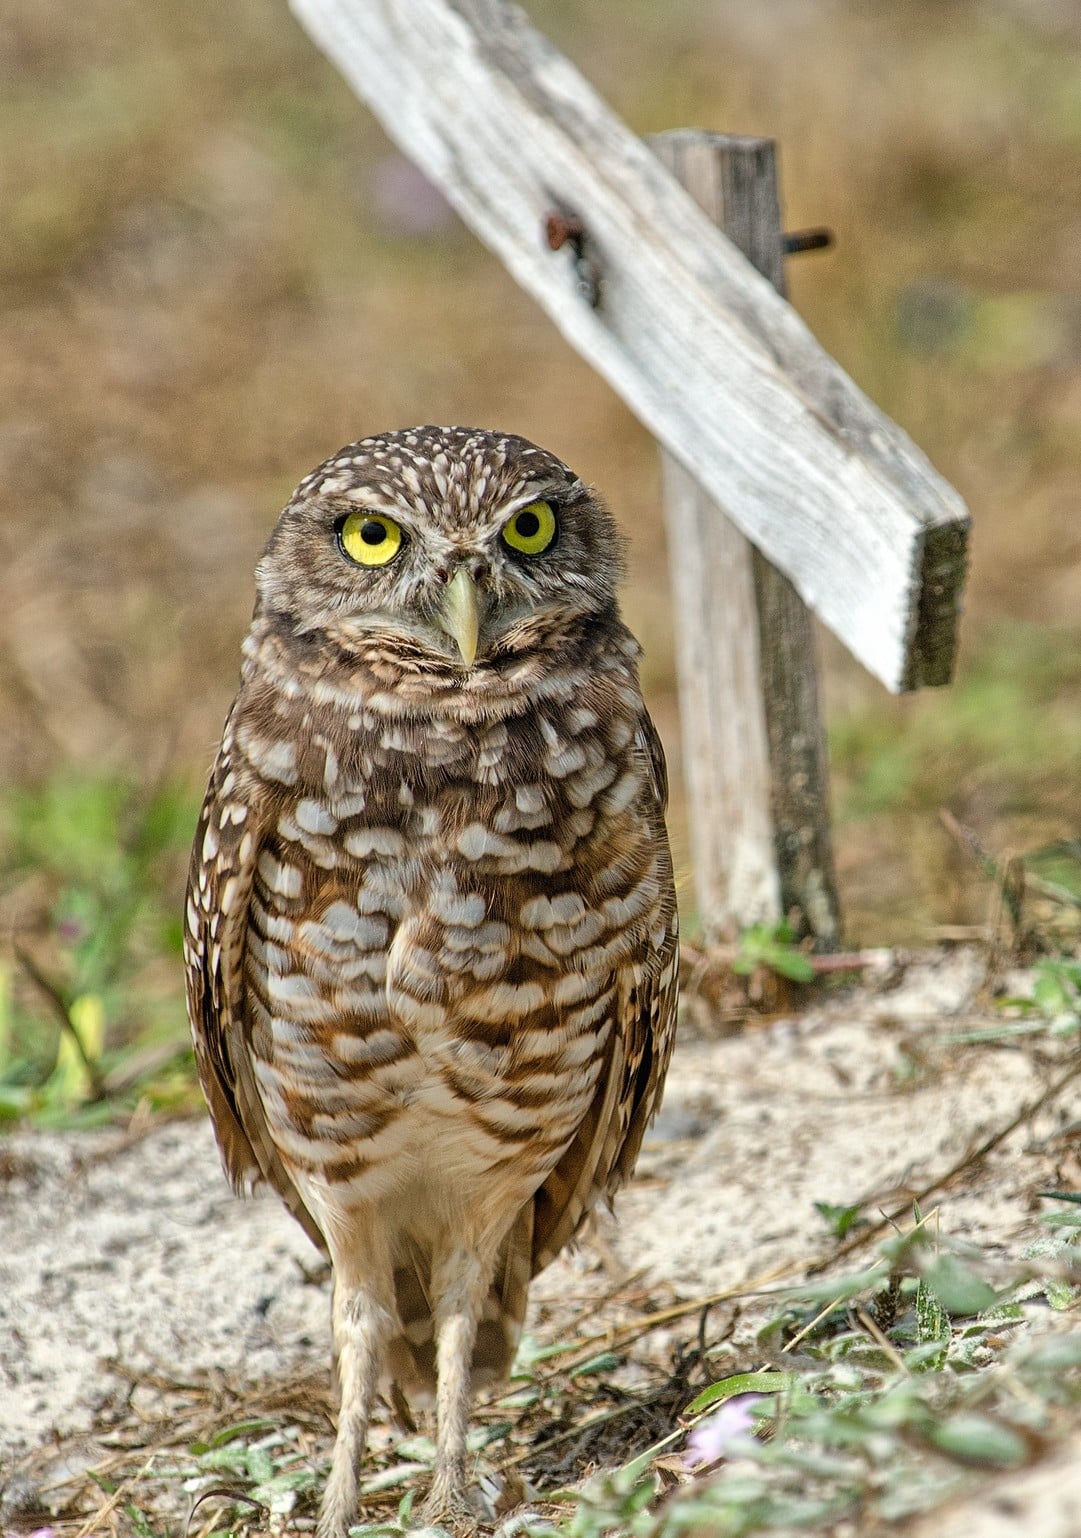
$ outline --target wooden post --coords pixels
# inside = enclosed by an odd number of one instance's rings
[[[750,923],[794,915],[798,931],[813,934],[820,950],[838,947],[840,922],[830,838],[826,746],[820,711],[811,615],[790,581],[763,557],[676,459],[665,453],[663,467],[674,604],[686,781],[694,842],[696,890],[701,921],[709,932],[730,932]],[[775,149],[773,141],[691,131],[654,135],[650,142],[661,160],[717,225],[782,295],[785,291],[783,235],[780,218]]]

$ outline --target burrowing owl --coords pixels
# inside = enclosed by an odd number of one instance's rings
[[[319,1532],[339,1538],[356,1512],[358,1468],[380,1372],[403,1385],[437,1383],[437,1463],[428,1518],[463,1518],[470,1384],[508,1371],[520,1330],[529,1280],[574,1236],[591,1207],[628,1177],[661,1092],[675,1025],[677,922],[665,813],[664,755],[639,691],[636,642],[619,618],[620,537],[599,499],[557,458],[519,437],[428,426],[354,442],[305,478],[282,514],[257,569],[258,595],[237,698],[229,715],[196,835],[187,908],[188,995],[199,1069],[226,1169],[236,1188],[267,1179],[332,1263],[341,1414]]]

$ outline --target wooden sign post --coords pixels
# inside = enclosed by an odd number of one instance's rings
[[[796,905],[802,923],[829,945],[837,938],[837,907],[829,855],[823,758],[807,625],[776,573],[889,690],[905,690],[950,680],[969,523],[963,503],[906,435],[861,393],[782,298],[757,214],[761,193],[704,200],[767,275],[746,259],[653,153],[604,103],[575,69],[506,0],[291,0],[293,10],[405,153],[417,163],[584,357],[608,380],[671,457],[759,554],[739,545],[746,626],[757,639],[757,659],[741,663],[759,694],[759,722],[731,728],[762,768],[741,824],[730,823],[731,797],[691,808],[703,843],[733,838],[728,874],[717,864],[703,891],[706,927],[740,924]],[[714,652],[692,652],[681,642],[682,669],[705,670],[706,680],[682,685],[714,696],[717,713],[742,710],[719,695],[729,687]],[[730,156],[720,180],[734,187],[761,150]],[[687,484],[671,474],[669,508],[677,520]],[[693,155],[677,139],[663,155],[690,168]],[[702,754],[728,753],[721,734]],[[700,510],[695,526],[720,516]],[[719,542],[710,561],[727,560]],[[732,627],[743,625],[733,599]]]
[[[812,616],[793,586],[739,531],[674,458],[663,456],[685,772],[694,836],[694,870],[698,908],[709,926],[723,931],[795,914],[797,929],[808,929],[823,950],[839,944],[840,920],[831,846],[825,732],[820,707]],[[784,250],[775,148],[770,140],[675,130],[649,141],[661,160],[715,223],[782,295],[785,291]]]

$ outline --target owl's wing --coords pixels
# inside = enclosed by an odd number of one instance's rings
[[[635,743],[644,756],[654,803],[649,809],[661,858],[662,888],[650,922],[649,955],[629,960],[616,974],[617,1013],[609,1039],[609,1053],[594,1101],[568,1150],[534,1197],[533,1272],[539,1272],[575,1235],[599,1198],[610,1198],[632,1174],[645,1131],[658,1108],[674,1040],[678,989],[678,921],[663,816],[667,803],[667,773],[662,745],[650,718],[643,712]]]
[[[650,716],[643,710],[636,736],[636,748],[644,756],[653,791],[657,838],[662,841],[667,858],[665,867],[668,883],[655,912],[657,928],[652,955],[645,964],[625,969],[621,982],[624,1005],[621,1023],[625,1050],[625,1077],[622,1104],[626,1111],[626,1121],[616,1163],[612,1166],[605,1194],[610,1196],[632,1173],[645,1131],[658,1110],[674,1042],[678,999],[678,915],[664,820],[668,804],[669,786],[664,748]]]
[[[189,874],[184,945],[187,999],[198,1070],[226,1173],[236,1191],[246,1190],[263,1178],[271,1184],[315,1244],[325,1252],[325,1241],[289,1176],[270,1137],[255,1080],[249,1046],[244,974],[250,900],[262,837],[264,812],[258,793],[246,794],[243,802],[231,799],[225,787],[233,787],[229,725],[213,770],[197,828]]]

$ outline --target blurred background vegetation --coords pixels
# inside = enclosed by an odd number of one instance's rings
[[[632,538],[628,617],[647,647],[645,682],[679,780],[679,747],[667,592],[654,578],[665,549],[655,445],[382,135],[280,1],[9,0],[0,19],[0,182],[0,713],[0,1111],[68,1114],[90,1086],[167,1104],[187,1093],[179,961],[181,888],[194,813],[234,684],[259,546],[299,476],[346,440],[421,420],[497,425],[542,441],[603,488]],[[791,298],[825,345],[963,492],[975,521],[959,672],[953,688],[892,700],[824,635],[839,870],[851,941],[921,943],[985,920],[989,872],[956,837],[957,824],[995,861],[1081,834],[1081,16],[1072,0],[627,0],[530,0],[529,12],[639,132],[688,125],[769,135],[780,141],[788,227],[830,225],[837,249],[790,263]],[[685,810],[677,792],[672,828],[679,864],[689,865]]]

